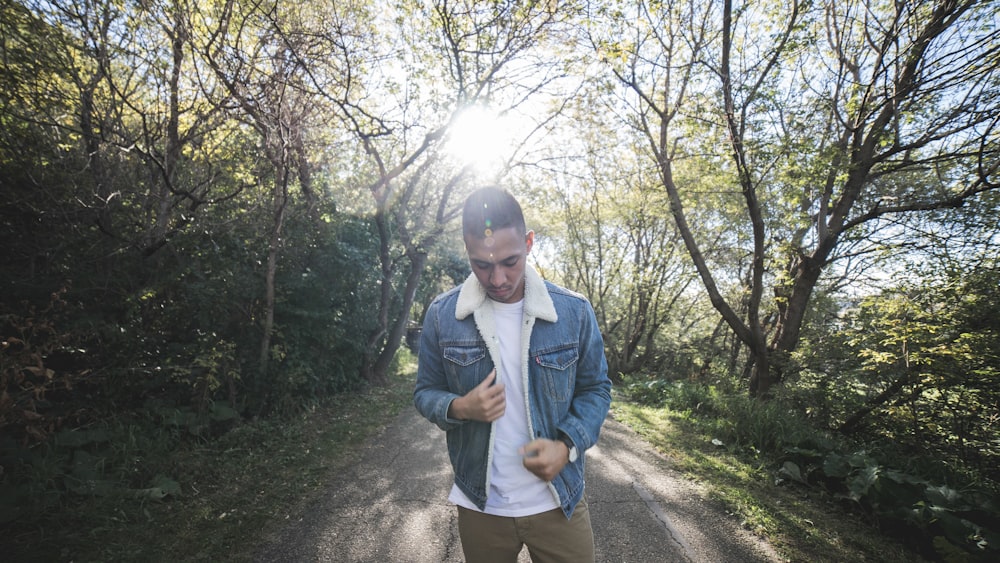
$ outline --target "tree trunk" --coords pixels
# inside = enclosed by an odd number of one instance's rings
[[[265,298],[264,317],[259,355],[259,372],[262,378],[267,375],[270,352],[270,347],[274,326],[276,272],[280,249],[283,224],[288,197],[288,171],[283,162],[277,162],[276,167],[276,184],[273,196],[273,221],[268,250],[268,256],[265,277]]]
[[[376,325],[369,334],[365,348],[362,369],[362,377],[371,384],[380,384],[384,379],[384,374],[379,374],[376,369],[376,364],[382,353],[383,342],[389,329],[389,311],[392,299],[392,279],[395,269],[390,253],[391,235],[388,228],[385,201],[379,200],[375,218],[375,222],[379,238],[380,281],[379,288],[379,301],[377,307]]]
[[[426,252],[412,250],[407,253],[410,264],[410,271],[404,288],[400,313],[392,324],[380,353],[375,360],[369,373],[371,383],[381,383],[387,380],[391,363],[404,338],[409,316],[409,312],[413,304],[427,258]]]
[[[102,232],[109,235],[114,235],[111,216],[112,194],[110,183],[102,160],[100,139],[94,125],[94,91],[97,85],[97,77],[87,85],[81,95],[81,118],[80,123],[84,148],[88,158],[88,167],[95,184],[96,196],[99,201],[95,202],[98,207],[96,215],[96,223]]]

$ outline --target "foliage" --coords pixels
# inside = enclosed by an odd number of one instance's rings
[[[796,375],[788,383],[785,397],[814,424],[847,434],[864,450],[792,448],[782,472],[790,479],[823,487],[838,498],[848,499],[873,516],[885,531],[916,530],[929,542],[922,547],[942,557],[993,559],[1000,548],[1000,510],[995,504],[998,458],[994,425],[1000,403],[1000,391],[997,387],[1000,352],[997,300],[1000,277],[993,260],[987,259],[967,271],[939,268],[937,272],[924,268],[922,277],[902,278],[899,284],[868,297],[827,324],[814,322],[804,348],[794,357]]]
[[[1000,362],[1000,329],[997,302],[1000,272],[988,262],[973,270],[932,273],[863,299],[834,322],[808,336],[811,342],[794,360],[798,374],[788,385],[788,392],[803,413],[819,425],[862,436],[881,444],[880,448],[931,453],[922,457],[925,469],[943,475],[964,474],[996,482],[1000,477],[996,470],[999,458],[993,425],[1000,410],[999,366]]]
[[[91,381],[94,371],[84,360],[88,343],[86,337],[78,332],[64,330],[62,326],[70,312],[70,306],[64,299],[66,288],[52,294],[50,303],[42,309],[26,303],[24,311],[0,311],[0,391],[0,429],[4,429],[4,438],[13,443],[27,443],[45,441],[65,426],[88,418],[86,401],[72,400],[76,395],[93,387]]]
[[[668,207],[690,259],[713,306],[750,355],[744,367],[750,393],[766,395],[771,385],[782,380],[787,356],[797,349],[809,302],[825,274],[856,276],[917,237],[905,228],[923,229],[943,210],[977,203],[997,190],[998,152],[995,132],[1000,66],[990,32],[995,26],[996,7],[968,0],[909,4],[866,2],[836,5],[808,2],[752,2],[715,6],[702,3],[610,2],[592,4],[585,35],[606,72],[620,88],[611,109],[623,114],[618,123],[634,128],[645,143],[637,146],[654,169],[657,186],[670,198]],[[706,250],[721,244],[731,248],[734,259],[717,263],[706,257]],[[705,213],[713,204],[731,213]],[[624,183],[637,172],[631,168],[617,182]],[[712,218],[726,227],[718,237]],[[957,247],[961,231],[951,231]]]
[[[598,314],[612,369],[638,398],[716,421],[710,430],[733,448],[756,455],[803,441],[801,419],[824,431],[839,431],[886,460],[901,460],[914,450],[929,452],[900,469],[932,482],[992,483],[998,479],[998,242],[996,5],[982,2],[874,3],[746,2],[725,18],[726,5],[653,2],[520,2],[234,3],[2,0],[0,4],[0,240],[6,255],[0,274],[0,423],[4,495],[32,494],[43,512],[82,492],[161,489],[186,481],[173,471],[150,472],[131,454],[185,441],[204,443],[249,420],[303,413],[333,396],[378,381],[397,356],[396,348],[435,294],[459,282],[468,271],[455,225],[463,194],[475,183],[499,182],[515,190],[540,233],[535,260],[548,275],[588,295]],[[479,105],[516,123],[515,142],[486,158],[495,169],[459,160],[447,146],[467,105]],[[766,362],[786,379],[777,403],[739,402],[728,397]]]
[[[857,306],[824,323],[814,318],[806,346],[794,357],[796,375],[787,385],[786,398],[814,424],[847,432],[866,449],[858,453],[843,453],[851,450],[793,449],[784,471],[805,481],[818,482],[869,511],[885,529],[916,529],[934,545],[923,545],[943,559],[969,557],[994,558],[997,550],[998,510],[994,503],[998,474],[994,425],[998,402],[996,365],[1000,365],[996,297],[1000,282],[994,259],[986,258],[970,269],[910,269],[924,275],[901,279],[901,284],[860,300]]]
[[[832,498],[844,502],[845,507],[866,515],[883,532],[902,538],[922,537],[918,547],[925,555],[947,560],[953,557],[985,561],[995,559],[1000,549],[1000,510],[992,490],[969,484],[964,486],[948,485],[890,466],[867,451],[851,451],[852,442],[818,431],[791,406],[795,403],[780,398],[761,404],[729,389],[689,382],[629,379],[623,390],[629,399],[671,412],[676,417],[693,422],[718,445],[749,460],[762,461],[773,468],[779,485],[784,481],[818,487]],[[891,458],[902,463],[904,458]]]
[[[320,493],[332,474],[355,460],[358,448],[412,401],[413,359],[404,353],[397,361],[389,386],[329,396],[292,415],[239,421],[202,418],[213,430],[195,437],[188,424],[198,418],[193,411],[153,409],[138,413],[142,418],[120,416],[90,428],[69,430],[50,443],[35,448],[16,464],[4,464],[26,480],[11,484],[11,474],[0,488],[1,544],[5,558],[15,561],[89,561],[162,560],[167,553],[172,560],[249,560],[267,534],[297,514],[304,502]]]
[[[652,172],[643,169],[640,139],[607,117],[614,114],[593,113],[592,103],[607,103],[586,98],[577,101],[572,135],[584,155],[571,173],[580,176],[550,189],[549,196],[559,207],[535,211],[542,216],[538,228],[546,249],[548,273],[567,286],[589,297],[600,324],[611,375],[664,369],[683,374],[708,355],[699,350],[691,357],[688,349],[704,347],[711,328],[704,328],[710,317],[689,289],[696,283],[695,274],[682,250],[675,225],[667,212],[668,202],[656,185]]]
[[[786,450],[788,455],[779,472],[782,477],[801,484],[821,487],[835,498],[850,502],[872,517],[882,531],[899,536],[921,538],[917,544],[927,555],[935,554],[941,560],[993,561],[1000,555],[1000,509],[992,492],[968,488],[961,489],[938,483],[884,465],[865,451],[848,452],[828,451],[793,447]]]
[[[293,411],[318,398],[356,388],[362,384],[361,373],[366,334],[373,325],[371,309],[378,283],[370,223],[350,217],[339,217],[333,221],[324,224],[311,235],[297,236],[296,229],[316,228],[305,222],[290,227],[291,235],[304,242],[304,249],[287,259],[278,280],[281,293],[276,321],[278,329],[274,346],[280,351],[274,355],[275,371],[258,387]]]
[[[644,379],[632,377],[625,380],[624,391],[630,400],[668,410],[682,417],[702,419],[702,425],[707,425],[715,438],[735,449],[766,457],[791,445],[797,445],[819,439],[818,434],[802,421],[780,401],[760,403],[735,392],[736,388],[732,384],[720,380],[717,385],[688,381],[667,381],[655,378]]]
[[[943,560],[994,560],[1000,550],[1000,508],[996,507],[996,450],[992,422],[997,410],[996,368],[1000,363],[996,304],[1000,275],[990,259],[971,270],[932,272],[860,300],[857,307],[832,316],[834,301],[812,311],[804,345],[793,357],[787,369],[794,374],[774,400],[759,403],[730,395],[735,386],[720,379],[715,386],[695,381],[672,381],[659,377],[626,379],[629,398],[693,419],[724,444],[778,468],[779,478],[816,487],[864,514],[884,532],[901,537],[919,537],[925,555]],[[829,433],[838,429],[844,434],[839,437]]]
[[[681,411],[659,406],[645,406],[620,396],[613,402],[612,411],[615,419],[633,428],[668,457],[673,470],[698,483],[708,502],[718,502],[746,528],[767,539],[783,560],[840,563],[844,561],[874,561],[912,563],[923,561],[907,537],[900,538],[874,533],[870,524],[848,505],[834,505],[829,496],[816,489],[791,486],[791,480],[781,478],[775,473],[781,462],[774,452],[759,451],[749,446],[735,447],[729,438],[720,438],[720,429],[735,426],[734,422],[753,422],[717,418],[712,401],[746,400],[746,397],[732,397],[740,392],[721,380],[714,388],[690,383],[674,387],[677,395],[682,394],[690,399],[691,406],[701,405],[697,410]]]

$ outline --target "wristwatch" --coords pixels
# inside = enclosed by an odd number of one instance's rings
[[[573,463],[577,461],[578,457],[578,451],[573,442],[569,437],[564,434],[559,437],[562,442],[566,444],[569,452],[569,463]]]

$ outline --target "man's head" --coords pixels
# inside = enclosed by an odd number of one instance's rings
[[[521,207],[513,196],[505,190],[495,187],[485,187],[475,191],[466,200],[463,212],[463,236],[473,273],[485,289],[490,298],[500,302],[513,303],[523,299],[526,260],[533,244],[533,232],[527,231]]]

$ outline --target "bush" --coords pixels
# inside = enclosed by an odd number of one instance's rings
[[[668,409],[681,415],[736,453],[773,464],[780,482],[793,482],[819,489],[844,502],[845,506],[866,515],[885,532],[907,538],[918,537],[919,548],[928,556],[950,561],[992,561],[1000,557],[1000,514],[993,491],[970,486],[958,487],[946,485],[892,466],[865,450],[852,450],[849,442],[816,429],[787,398],[781,395],[767,401],[752,399],[745,395],[720,393],[716,387],[692,382],[655,379],[642,380],[629,379],[622,388],[631,400]]]
[[[787,457],[778,473],[781,477],[808,486],[819,487],[868,515],[886,532],[909,538],[919,538],[918,545],[927,556],[934,556],[947,561],[995,561],[1000,555],[1000,512],[993,493],[972,488],[957,489],[888,467],[863,450],[845,454],[838,451],[792,447],[786,450]]]

